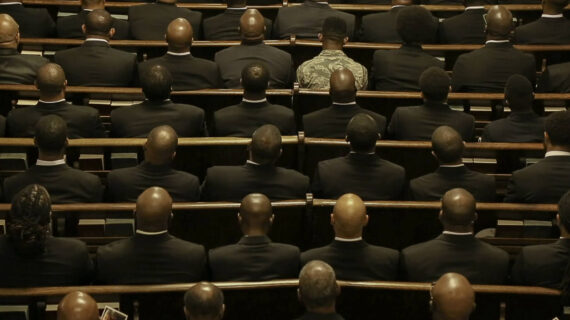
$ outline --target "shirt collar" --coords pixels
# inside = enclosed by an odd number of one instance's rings
[[[396,8],[405,7],[405,5],[395,5],[390,8]]]
[[[347,239],[348,238],[336,237],[336,235],[334,239],[337,241],[344,242],[354,242],[361,241],[362,239],[362,237],[353,238]]]
[[[166,234],[167,232],[167,230],[164,230],[156,232],[149,232],[137,229],[136,232],[136,234],[145,235],[151,236],[156,235]]]
[[[247,160],[246,163],[249,164],[257,166],[260,166],[260,164],[251,160]]]
[[[570,156],[570,152],[562,151],[548,151],[550,152],[546,152],[545,157],[560,156]]]
[[[22,3],[20,2],[7,2],[5,3],[0,3],[0,6],[5,5],[22,5]]]
[[[460,236],[473,235],[473,232],[457,232],[447,231],[443,231],[442,234],[447,235],[458,235]]]
[[[94,38],[86,38],[85,41],[93,41],[104,42],[108,44],[109,43],[108,41],[104,39]]]
[[[541,18],[563,18],[563,14],[562,13],[558,14],[544,14],[544,12],[541,16]]]
[[[348,153],[353,154],[361,154],[374,155],[375,153],[376,152],[362,153],[358,153],[354,151],[351,151]]]
[[[356,102],[355,101],[344,103],[334,102],[333,100],[333,104],[338,105],[356,105]]]
[[[319,55],[331,56],[342,55],[342,56],[346,56],[346,54],[342,51],[344,50],[340,50],[336,49],[334,50],[328,49],[323,49]]]
[[[62,99],[55,101],[46,101],[39,99],[38,102],[45,104],[55,104],[59,103],[64,102],[66,101],[65,97],[64,99]]]
[[[60,159],[52,161],[47,161],[38,159],[36,162],[36,165],[39,166],[56,166],[61,165],[66,163],[64,158]]]
[[[253,100],[244,98],[242,98],[242,102],[251,103],[260,103],[267,102],[267,99],[265,98],[257,100]]]
[[[246,7],[228,7],[225,9],[230,10],[242,10],[244,11],[248,9],[247,5]]]
[[[465,8],[465,11],[470,10],[486,9],[485,8],[484,6],[469,6]]]
[[[511,41],[507,39],[504,40],[488,40],[484,43],[486,44],[491,43],[508,43]]]
[[[191,55],[190,51],[185,52],[181,53],[174,52],[168,51],[167,50],[167,54],[175,56],[184,56]]]
[[[464,164],[457,164],[453,165],[441,165],[438,167],[449,168],[464,167]]]

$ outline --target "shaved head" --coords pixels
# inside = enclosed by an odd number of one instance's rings
[[[86,35],[90,35],[106,37],[111,37],[115,30],[112,28],[113,20],[110,14],[106,11],[101,9],[97,9],[90,12],[85,19],[85,31]]]
[[[335,231],[335,235],[342,238],[349,239],[357,238],[362,236],[362,229],[367,224],[368,220],[364,203],[360,197],[354,194],[349,193],[342,196],[336,201],[331,218],[331,222]]]
[[[330,92],[331,98],[333,102],[342,103],[352,102],[355,101],[357,88],[356,89],[355,79],[353,74],[350,70],[345,68],[340,69],[336,70],[331,74],[330,81]]]
[[[314,309],[327,308],[334,308],[336,299],[340,291],[340,290],[336,281],[336,276],[332,267],[323,261],[313,260],[305,265],[302,269],[299,275],[299,289],[298,293],[299,297],[309,312]]]
[[[264,17],[262,15],[257,9],[247,9],[242,15],[240,19],[240,33],[243,41],[252,42],[256,42],[260,41],[264,39],[265,27]]]
[[[186,19],[182,18],[175,19],[168,25],[166,33],[166,40],[168,44],[170,50],[180,51],[184,51],[189,50],[192,42],[193,34],[193,30],[191,25]]]
[[[461,188],[456,188],[446,192],[442,199],[442,203],[441,220],[444,225],[444,229],[448,231],[448,228],[461,227],[467,228],[471,226],[476,219],[476,201],[472,194],[466,190]]]
[[[263,165],[272,164],[279,158],[281,151],[282,138],[279,129],[273,125],[264,125],[255,130],[252,136],[252,140],[250,146],[250,154],[251,160]]]
[[[99,313],[96,301],[89,295],[79,291],[68,293],[60,302],[57,311],[57,320],[99,320]]]
[[[489,36],[507,39],[514,27],[512,14],[506,7],[498,5],[490,7],[486,16],[486,31]]]
[[[475,308],[475,293],[469,281],[463,275],[456,273],[447,273],[440,277],[431,290],[433,320],[467,320],[472,312]]]
[[[461,135],[454,129],[448,126],[440,126],[433,132],[431,142],[432,140],[432,148],[434,153],[437,157],[441,164],[454,164],[461,163],[464,146]]]
[[[172,210],[172,198],[166,190],[160,187],[150,187],[143,192],[138,198],[136,204],[136,221],[137,229],[148,232],[159,232],[167,229]]]
[[[64,70],[58,64],[52,63],[47,63],[38,69],[37,73],[36,84],[37,88],[39,89],[41,94],[48,95],[54,95],[59,93],[63,91],[66,84],[66,80]]]
[[[269,229],[273,218],[272,206],[268,197],[259,193],[255,193],[245,196],[242,200],[239,211],[240,223],[244,234],[248,234],[253,231],[263,234],[266,234]]]
[[[154,165],[165,165],[170,163],[173,158],[174,158],[178,142],[178,137],[176,132],[172,127],[165,125],[154,128],[149,134],[144,147],[145,151],[145,160]]]
[[[0,14],[0,47],[17,47],[19,40],[19,26],[15,20],[11,16],[7,14]]]
[[[188,320],[200,319],[204,320],[206,319],[210,320],[219,319],[223,317],[225,307],[224,304],[224,297],[222,291],[214,285],[208,282],[200,282],[189,289],[184,296],[184,307],[186,316]]]

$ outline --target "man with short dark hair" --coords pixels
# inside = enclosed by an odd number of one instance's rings
[[[57,309],[57,320],[99,320],[99,312],[97,303],[89,294],[79,291],[75,291],[65,295],[59,303]]]
[[[0,14],[6,14],[11,16],[16,21],[20,28],[21,37],[26,38],[47,38],[54,35],[55,28],[55,24],[51,16],[46,8],[29,8],[24,6],[21,0],[0,0]]]
[[[298,297],[300,301],[305,307],[307,312],[296,320],[344,320],[344,318],[336,312],[336,299],[340,292],[340,287],[337,282],[335,272],[331,266],[322,261],[315,260],[306,264],[301,270],[299,274],[299,287],[297,291]]]
[[[177,18],[183,18],[190,22],[197,39],[201,32],[201,27],[202,13],[197,11],[193,11],[187,8],[181,8],[176,5],[177,0],[156,0],[156,2],[134,6],[130,6],[128,12],[128,18],[130,29],[130,36],[137,40],[164,40],[165,31],[170,23]]]
[[[369,14],[362,17],[361,27],[359,31],[358,40],[363,42],[384,43],[402,43],[402,40],[396,29],[396,22],[397,16],[401,9],[405,7],[413,4],[413,0],[392,0],[392,6],[390,10],[386,12],[381,12]],[[434,35],[434,41],[435,39],[435,33]]]
[[[543,12],[541,17],[537,20],[517,27],[515,31],[515,43],[522,44],[558,44],[562,45],[566,44],[570,44],[570,20],[564,17],[564,11],[569,2],[568,0],[544,0],[542,3]]]
[[[280,105],[270,104],[266,98],[266,90],[268,86],[270,76],[267,66],[261,62],[252,62],[244,67],[241,74],[241,83],[244,89],[242,101],[240,104],[227,107],[217,111],[214,114],[215,136],[251,137],[252,133],[260,126],[266,124],[272,124],[279,128],[280,132],[284,135],[296,135],[296,125],[293,110]]]
[[[170,96],[172,89],[173,79],[168,69],[160,65],[154,65],[140,75],[140,81],[146,100],[139,104],[127,107],[117,108],[111,112],[111,136],[120,138],[131,137],[146,137],[154,127],[164,124],[171,126],[181,137],[189,137],[202,136],[206,135],[204,119],[205,115],[203,110],[194,106],[183,104],[174,103],[170,100]]]
[[[442,68],[432,67],[424,71],[420,77],[419,82],[424,102],[424,105],[415,107],[398,107],[393,114],[388,129],[388,135],[397,140],[430,140],[434,130],[438,127],[444,125],[448,125],[460,133],[463,140],[468,141],[472,141],[474,136],[474,116],[458,111],[452,110],[446,103],[449,90],[450,78]]]
[[[439,25],[438,31],[440,43],[449,44],[481,44],[485,43],[485,22],[483,17],[486,13],[485,7],[486,1],[482,0],[463,0],[465,8],[463,13],[444,19]]]
[[[475,300],[475,293],[469,281],[462,274],[450,272],[443,275],[433,285],[430,294],[430,307],[433,320],[468,320],[470,315],[475,309],[476,305]]]
[[[224,296],[222,291],[212,283],[206,282],[200,282],[189,289],[184,296],[184,312],[187,320],[222,320],[225,311]]]
[[[227,0],[227,9],[223,12],[217,15],[204,19],[203,23],[204,37],[205,40],[215,41],[224,40],[241,40],[240,25],[241,16],[247,11],[247,0]],[[271,39],[272,27],[272,22],[270,19],[264,18],[265,30],[265,39]]]
[[[57,36],[60,38],[67,38],[82,39],[86,36],[82,31],[82,26],[85,22],[87,15],[94,10],[105,10],[105,0],[81,0],[81,10],[78,14],[74,15],[59,17],[56,22],[57,30]],[[118,40],[124,40],[129,39],[129,26],[127,21],[119,19],[113,18],[112,26],[115,30],[115,34],[113,35],[113,39]]]

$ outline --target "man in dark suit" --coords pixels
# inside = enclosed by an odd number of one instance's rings
[[[570,192],[567,192],[560,200],[558,204],[558,212],[556,219],[560,232],[560,239],[553,243],[548,244],[527,246],[523,247],[516,260],[512,270],[512,279],[515,284],[519,285],[548,287],[557,289],[561,288],[562,279],[569,262],[570,250],[570,209]]]
[[[296,35],[297,38],[311,38],[316,40],[322,29],[322,25],[326,18],[333,16],[343,19],[347,26],[347,36],[353,40],[355,33],[355,16],[351,14],[333,9],[326,1],[305,0],[302,5],[285,7],[279,8],[273,27],[273,38],[280,39],[288,38],[292,35]]]
[[[439,163],[439,167],[436,171],[414,179],[410,183],[410,197],[416,201],[439,201],[447,191],[454,188],[463,188],[470,192],[478,202],[494,202],[496,197],[495,192],[495,180],[493,176],[469,170],[462,162],[462,157],[464,149],[464,143],[459,133],[452,128],[447,126],[441,126],[435,130],[432,136],[432,153]]]
[[[20,33],[23,38],[47,38],[53,36],[55,32],[55,24],[48,11],[46,8],[30,8],[24,7],[21,0],[0,0],[0,14],[8,14],[16,21],[20,28]]]
[[[42,185],[50,192],[53,203],[78,203],[101,202],[103,188],[100,180],[97,176],[69,167],[65,162],[65,149],[68,143],[67,136],[67,126],[65,121],[57,115],[48,115],[43,117],[36,123],[34,140],[39,152],[37,163],[24,172],[9,177],[4,180],[4,195],[7,202],[11,201],[15,194],[26,186],[35,183]]]
[[[475,210],[476,202],[474,197],[466,190],[458,188],[446,192],[442,199],[442,208],[439,214],[439,218],[443,226],[443,234],[432,240],[411,246],[403,250],[401,254],[401,266],[406,280],[417,282],[431,282],[436,280],[445,273],[454,272],[464,275],[473,284],[504,284],[507,278],[509,262],[509,254],[504,251],[475,238],[473,234],[473,225],[477,217]]]
[[[536,76],[535,61],[533,56],[514,48],[508,39],[513,29],[512,14],[508,9],[502,6],[492,6],[486,16],[486,42],[484,47],[459,56],[453,68],[452,90],[456,92],[499,92],[503,91],[506,81],[512,74],[521,74],[534,84]]]
[[[304,265],[313,260],[320,260],[326,262],[334,269],[338,279],[353,281],[395,281],[398,273],[399,252],[392,249],[370,245],[362,239],[362,229],[368,222],[368,217],[365,206],[361,198],[353,194],[346,194],[337,199],[331,217],[331,221],[335,234],[335,238],[332,243],[327,246],[310,250],[302,253],[300,262]]]
[[[143,147],[145,161],[135,167],[124,168],[111,171],[107,177],[108,194],[111,199],[116,202],[135,202],[137,198],[143,191],[152,186],[158,186],[164,188],[171,196],[175,202],[199,201],[200,184],[197,177],[186,172],[179,171],[172,169],[170,165],[176,154],[176,150],[178,142],[178,136],[172,127],[168,126],[160,126],[153,129],[149,134],[146,142]]]
[[[563,13],[569,2],[568,0],[544,0],[542,2],[543,12],[541,18],[530,23],[517,27],[515,31],[515,42],[519,44],[570,44],[570,20],[564,17]]]
[[[565,63],[556,64],[548,66],[544,72],[542,72],[541,76],[538,82],[537,88],[537,92],[562,93],[570,93],[570,61]]]
[[[71,292],[64,296],[58,305],[57,312],[57,320],[70,320],[74,319],[91,320],[99,320],[99,311],[97,303],[90,295],[79,291]]]
[[[249,193],[263,193],[272,200],[300,199],[305,197],[309,187],[309,178],[294,170],[276,167],[275,163],[281,154],[281,135],[278,128],[272,125],[263,125],[253,133],[249,149],[249,159],[244,166],[216,166],[209,168],[201,189],[201,196],[203,201],[239,201]]]
[[[199,38],[201,34],[201,27],[202,13],[185,8],[180,8],[176,6],[176,0],[158,0],[154,3],[146,4],[129,7],[128,15],[129,19],[130,33],[132,38],[138,40],[163,40],[167,27],[171,21],[177,18],[183,18],[191,23],[195,38]]]
[[[366,200],[388,200],[400,198],[406,186],[405,168],[385,160],[381,159],[375,152],[377,141],[380,137],[377,125],[374,119],[366,114],[361,113],[354,116],[347,125],[346,134],[346,139],[350,144],[350,153],[346,156],[319,162],[314,177],[312,185],[312,191],[316,198],[335,199],[346,193],[354,193]]]
[[[438,67],[443,68],[444,64],[429,53],[424,52],[421,45],[429,40],[437,31],[437,22],[428,10],[419,6],[408,6],[399,11],[396,21],[396,29],[403,41],[402,47],[395,50],[376,50],[373,57],[373,67],[371,72],[375,90],[388,91],[419,91],[418,80],[423,71],[430,67]]]
[[[450,79],[446,72],[442,69],[436,67],[432,67],[423,72],[420,78],[419,83],[424,101],[424,105],[415,107],[398,107],[393,114],[387,130],[390,137],[399,140],[430,140],[434,130],[440,126],[447,125],[459,132],[465,141],[472,141],[474,136],[474,117],[462,112],[452,110],[446,103],[449,90]]]
[[[111,112],[111,136],[120,138],[129,137],[146,137],[153,128],[162,124],[168,124],[182,137],[187,137],[204,136],[206,132],[204,121],[204,111],[194,106],[174,103],[170,99],[170,95],[172,87],[173,81],[172,77],[167,69],[160,65],[154,65],[140,75],[140,80],[143,92],[146,98],[144,102],[133,106],[117,108]]]
[[[447,18],[440,23],[438,31],[440,44],[484,44],[486,39],[485,32],[485,22],[483,16],[486,12],[484,7],[485,1],[483,0],[464,0],[465,10],[463,13]]]
[[[192,320],[196,319],[205,320],[220,320],[223,318],[225,310],[224,297],[223,293],[218,287],[211,283],[207,282],[200,282],[189,289],[184,296],[184,312],[187,320]]]
[[[511,110],[510,114],[505,118],[496,120],[488,124],[484,129],[482,137],[482,141],[489,142],[542,142],[544,138],[544,118],[538,116],[532,109],[533,105],[534,96],[532,84],[524,77],[520,75],[513,75],[508,79],[505,89],[505,100]]]
[[[332,105],[326,108],[312,112],[303,116],[303,123],[305,135],[309,137],[339,138],[345,138],[346,132],[346,128],[351,118],[360,113],[364,113],[370,115],[376,122],[380,135],[384,134],[386,126],[386,118],[380,114],[364,109],[357,105],[356,101],[356,94],[357,90],[352,72],[347,69],[343,68],[332,72],[330,79],[330,88],[329,90],[332,101]]]
[[[241,78],[241,82],[244,88],[243,100],[240,104],[224,108],[214,113],[214,122],[215,126],[214,135],[219,136],[251,137],[252,133],[260,126],[266,124],[273,124],[278,128],[283,135],[296,135],[296,128],[293,110],[280,105],[274,105],[267,102],[266,93],[270,75],[267,66],[260,62],[253,62],[244,67]]]
[[[218,66],[214,62],[192,56],[190,49],[193,37],[193,30],[191,25],[185,18],[178,18],[169,23],[166,33],[166,40],[168,44],[168,50],[166,54],[160,57],[149,60],[139,64],[139,74],[144,73],[146,70],[155,65],[161,65],[167,68],[170,72],[174,81],[173,86],[173,90],[193,90],[211,88],[218,88],[222,87],[222,82],[220,78]]]
[[[267,234],[272,223],[274,217],[270,200],[263,194],[255,193],[245,196],[241,202],[238,217],[243,236],[237,244],[225,246],[210,250],[209,255],[209,263],[211,271],[211,277],[213,281],[265,281],[275,279],[286,279],[295,278],[299,269],[300,259],[300,253],[298,248],[289,244],[272,243]]]
[[[97,86],[127,86],[132,85],[136,71],[136,55],[116,49],[110,47],[108,42],[113,36],[116,30],[112,27],[113,23],[113,19],[107,11],[98,9],[93,11],[87,15],[83,29],[86,38],[82,46],[55,52],[55,63],[60,64],[65,71],[66,76],[70,85]]]
[[[247,9],[240,18],[241,45],[227,48],[216,53],[215,57],[215,61],[218,65],[220,70],[220,74],[226,88],[241,88],[240,79],[243,68],[250,63],[255,62],[261,62],[265,63],[269,70],[270,77],[269,84],[269,88],[290,88],[294,80],[293,67],[293,62],[290,54],[275,47],[270,46],[263,43],[265,30],[264,18],[258,10],[254,9]]]
[[[137,230],[135,235],[130,238],[113,242],[97,249],[97,271],[96,282],[103,284],[152,284],[194,282],[204,279],[206,264],[206,254],[203,246],[181,240],[169,234],[167,229],[172,213],[172,199],[166,190],[159,187],[151,187],[143,192],[137,199],[135,217]]]
[[[105,0],[81,0],[81,10],[78,14],[58,18],[56,23],[57,31],[57,36],[60,38],[66,38],[83,39],[85,35],[82,30],[82,25],[85,24],[86,17],[92,10],[105,10]],[[113,22],[112,26],[115,30],[115,34],[113,35],[113,39],[118,40],[124,40],[129,39],[129,26],[127,21],[119,19],[113,18]]]
[[[34,137],[35,133],[34,131],[37,121],[43,116],[52,114],[57,115],[67,122],[68,138],[96,138],[105,137],[105,132],[99,116],[98,110],[85,106],[79,106],[67,103],[65,99],[65,89],[67,83],[63,69],[57,64],[49,63],[39,68],[35,85],[40,90],[38,105],[13,109],[9,114],[7,119],[8,129],[8,135],[12,137]]]
[[[340,292],[340,287],[337,282],[334,269],[329,265],[322,261],[316,260],[308,263],[303,267],[299,275],[299,287],[297,291],[298,297],[300,301],[306,308],[306,313],[295,320],[345,320],[342,316],[336,312],[336,299]]]
[[[23,55],[18,52],[18,47],[20,39],[19,27],[15,20],[7,14],[0,14],[0,71],[0,84],[33,84],[36,77],[37,69],[50,61],[42,57],[34,55]]]
[[[469,319],[470,315],[475,309],[476,305],[475,300],[475,293],[469,281],[461,274],[451,272],[443,275],[432,286],[430,293],[430,307],[433,320],[465,319]]]
[[[241,36],[239,28],[241,15],[247,10],[247,0],[227,0],[227,9],[222,13],[203,20],[204,40],[241,40]],[[272,32],[272,22],[270,19],[264,18],[265,26],[265,39],[270,39]]]
[[[363,42],[386,43],[402,43],[402,40],[396,29],[396,18],[400,10],[406,6],[412,5],[414,1],[408,0],[392,0],[392,8],[388,11],[369,14],[362,17],[361,27],[358,36],[358,40]]]
[[[556,203],[560,198],[564,194],[570,189],[570,129],[570,111],[563,111],[559,112],[555,112],[546,118],[545,123],[544,143],[546,151],[545,158],[536,163],[525,168],[514,172],[507,186],[507,192],[504,201],[518,203]]]

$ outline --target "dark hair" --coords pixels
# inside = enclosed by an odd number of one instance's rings
[[[184,296],[184,304],[187,311],[192,317],[215,317],[221,315],[222,309],[223,311],[224,297],[223,292],[213,284],[206,282],[200,282],[187,291]]]
[[[352,149],[357,152],[370,152],[374,147],[379,137],[378,135],[379,131],[377,123],[369,114],[360,113],[351,118],[348,124],[346,131],[347,139],[350,143]]]
[[[16,194],[12,200],[10,211],[6,218],[7,237],[14,246],[17,254],[24,257],[31,257],[40,254],[44,251],[46,237],[50,220],[51,204],[50,196],[45,188],[37,184],[33,184],[27,186]]]
[[[570,147],[570,111],[559,111],[551,114],[546,118],[545,123],[545,130],[549,137],[552,144],[558,146]]]
[[[342,42],[347,35],[347,26],[345,21],[340,18],[335,16],[331,16],[326,18],[323,23],[322,28],[322,34],[324,38],[331,40]]]
[[[102,9],[96,9],[89,13],[85,19],[85,24],[86,34],[91,35],[108,36],[113,24],[113,20],[110,14],[106,11]]]
[[[508,101],[511,110],[516,111],[523,110],[527,110],[532,108],[533,94],[533,87],[530,81],[526,77],[516,74],[509,77],[505,85],[505,97]]]
[[[161,65],[154,65],[141,73],[140,77],[140,81],[143,93],[148,100],[161,100],[168,99],[172,90],[173,80],[172,76],[169,70]]]
[[[431,101],[435,101],[440,102],[445,101],[448,95],[449,91],[450,82],[450,78],[446,72],[442,69],[438,67],[430,67],[424,71],[421,75],[419,79],[419,85],[425,99]]]
[[[67,124],[62,118],[56,115],[48,115],[40,118],[35,126],[35,141],[39,149],[44,152],[54,154],[62,152],[66,145],[67,141]]]
[[[437,29],[437,23],[434,18],[428,10],[418,5],[412,5],[400,9],[396,18],[396,29],[404,43],[413,44],[421,44],[431,40]]]
[[[269,76],[269,71],[267,67],[264,63],[258,62],[254,62],[247,65],[243,68],[241,73],[242,83],[243,88],[246,92],[257,93],[265,92],[268,86]]]
[[[280,155],[282,139],[279,129],[273,125],[268,124],[260,127],[253,133],[250,148],[252,160],[260,164],[270,164],[275,162]]]
[[[460,160],[463,154],[464,146],[462,138],[460,134],[454,129],[448,126],[440,126],[433,132],[432,137],[432,148],[438,159],[442,164],[454,163]]]

